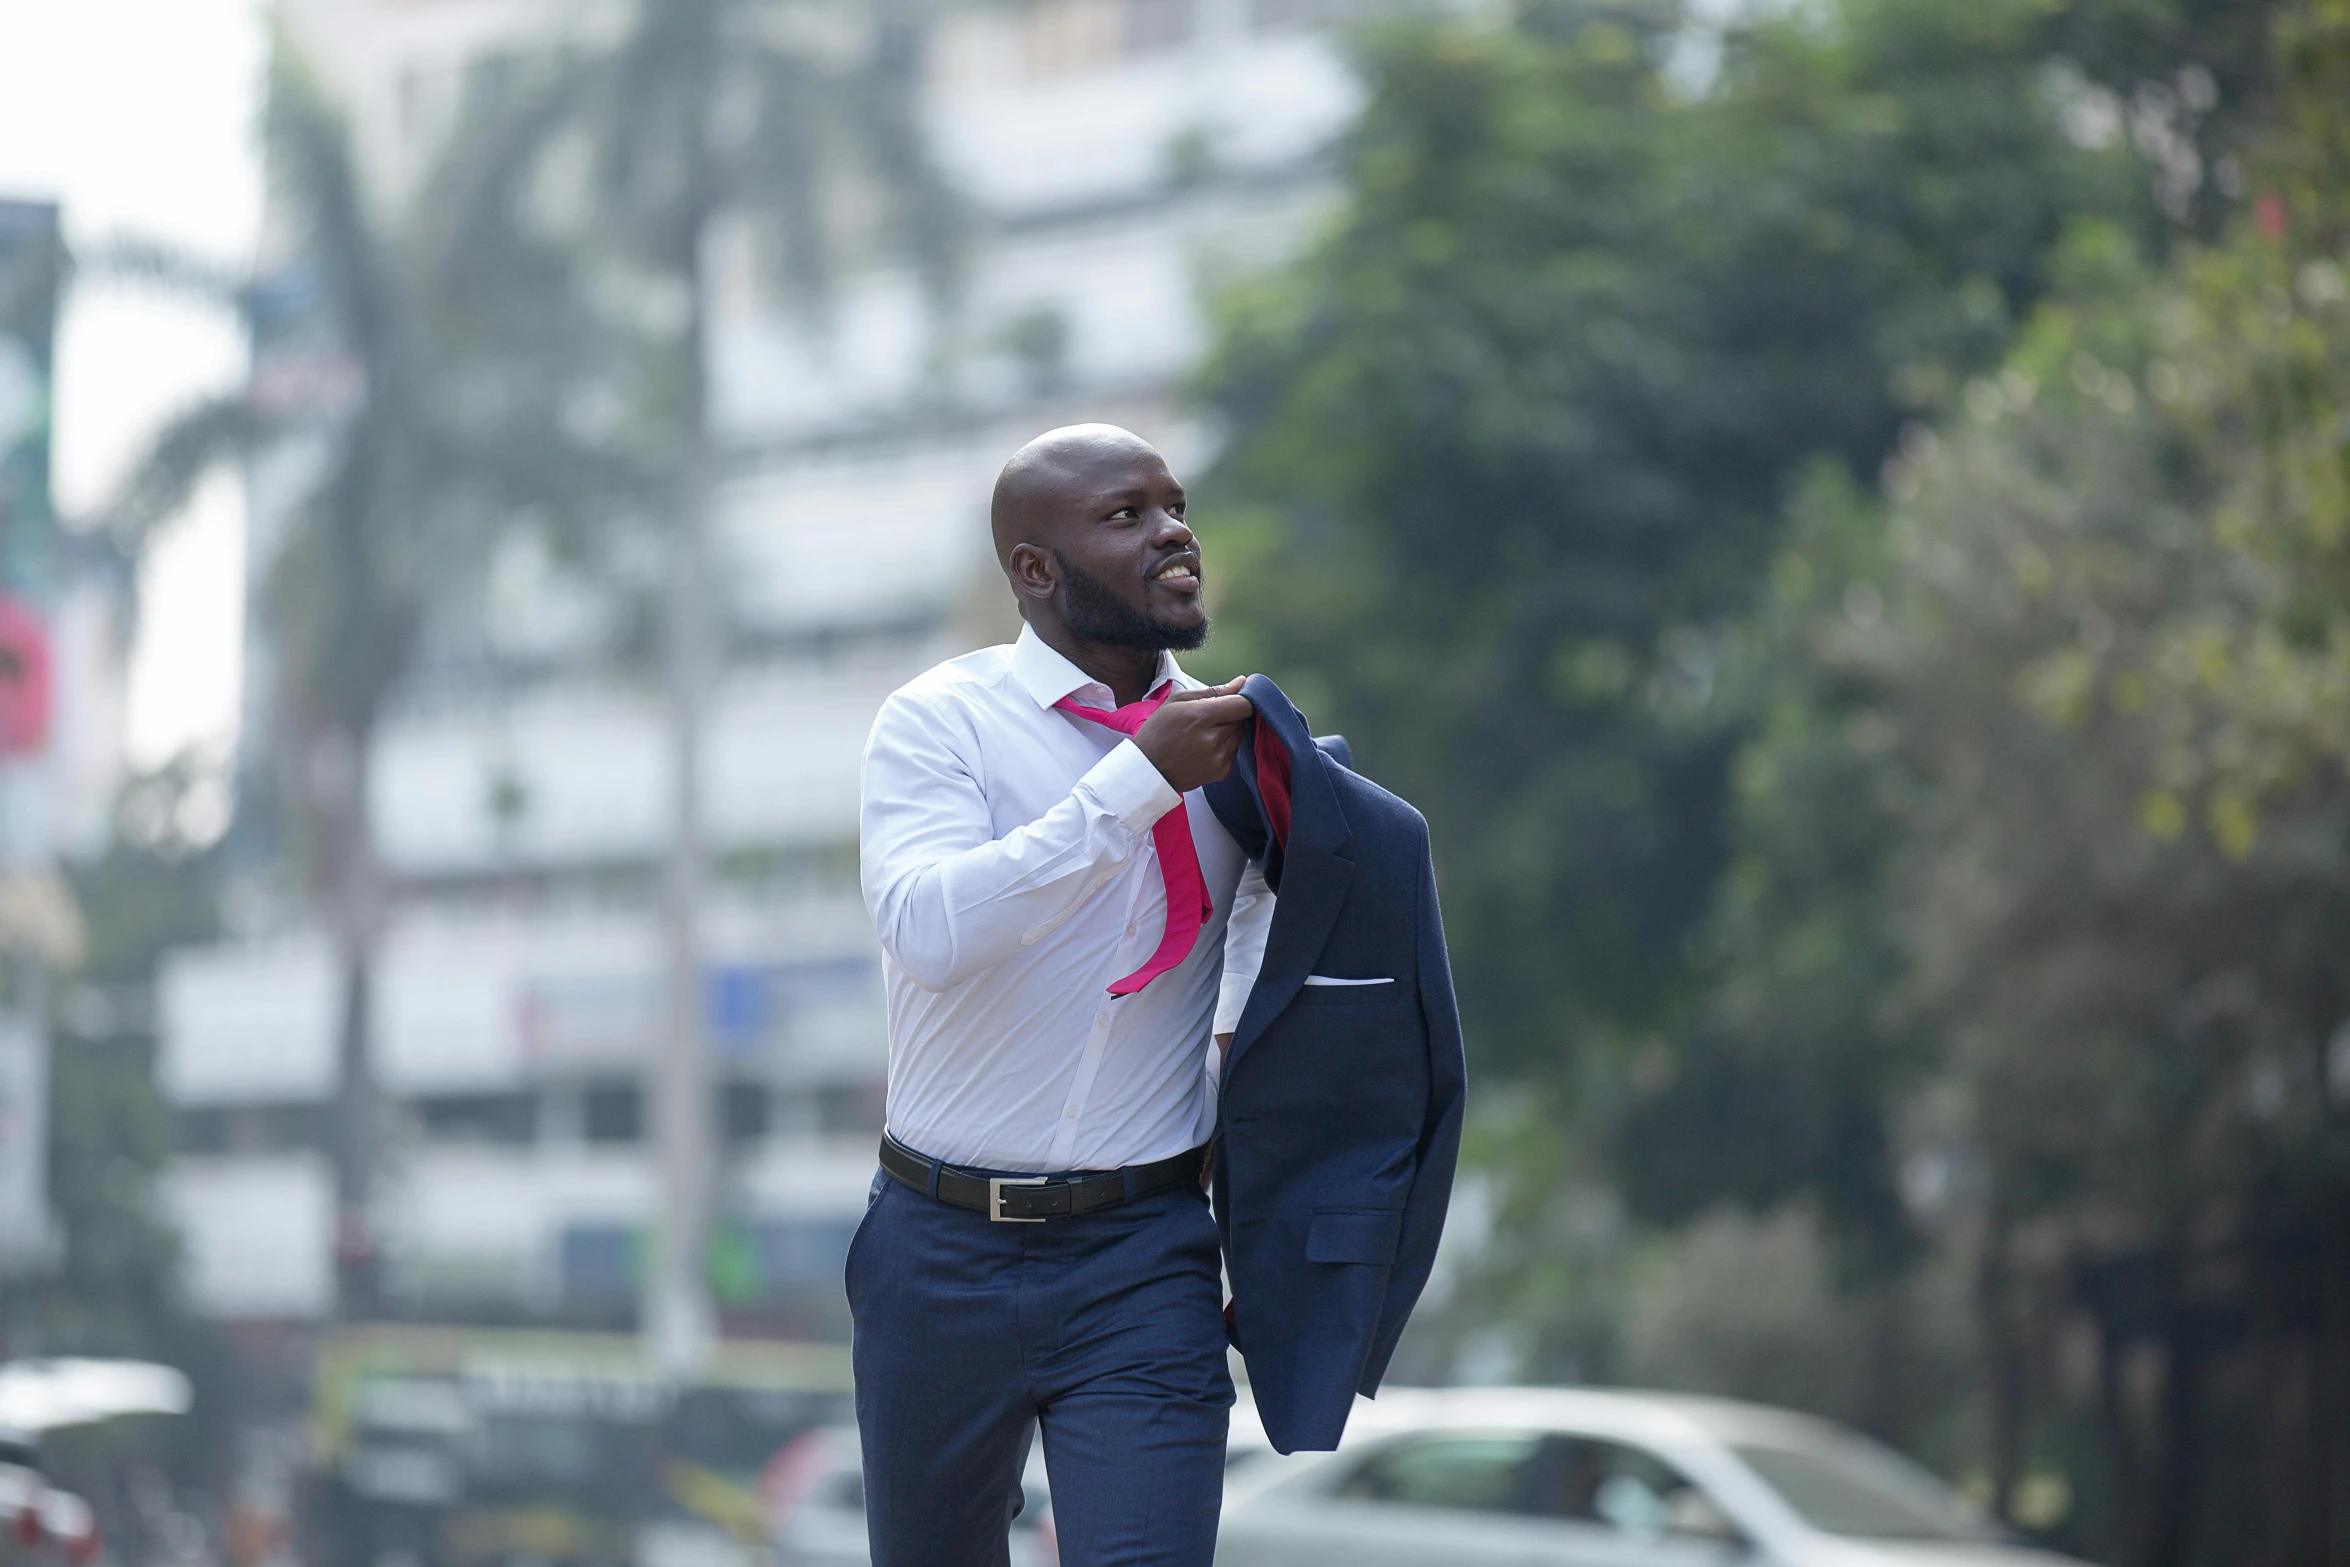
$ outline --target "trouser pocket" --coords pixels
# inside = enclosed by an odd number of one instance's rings
[[[859,1253],[875,1221],[886,1187],[893,1183],[886,1172],[877,1170],[868,1191],[867,1206],[852,1235],[844,1261],[844,1289],[853,1313],[857,1302],[856,1276]]]

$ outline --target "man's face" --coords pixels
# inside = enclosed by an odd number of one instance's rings
[[[1185,522],[1185,493],[1157,452],[1140,447],[1109,452],[1087,466],[1069,492],[1070,507],[1054,534],[1051,553],[1059,568],[1058,600],[1067,629],[1081,638],[1117,646],[1187,649],[1201,646],[1207,631],[1198,544]]]

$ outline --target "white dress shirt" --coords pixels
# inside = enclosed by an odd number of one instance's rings
[[[876,718],[861,768],[861,882],[885,955],[889,1041],[887,1125],[908,1146],[951,1163],[1025,1173],[1112,1168],[1166,1158],[1207,1140],[1213,1124],[1210,1036],[1234,1027],[1260,966],[1274,895],[1196,790],[1184,799],[1212,912],[1187,958],[1133,995],[1113,999],[1107,986],[1144,965],[1164,933],[1166,895],[1150,828],[1180,797],[1132,741],[1106,726],[1054,710],[1063,697],[1107,710],[1113,694],[1024,628],[1016,644],[987,648],[939,665],[891,695]],[[1158,679],[1199,687],[1164,653]]]

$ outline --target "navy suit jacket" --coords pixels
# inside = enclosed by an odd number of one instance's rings
[[[1252,858],[1261,858],[1277,898],[1261,969],[1222,1067],[1212,1186],[1233,1296],[1230,1326],[1270,1440],[1279,1452],[1336,1447],[1356,1393],[1374,1394],[1433,1262],[1457,1162],[1465,1091],[1463,1051],[1423,819],[1413,807],[1350,770],[1342,741],[1316,744],[1299,712],[1269,679],[1252,675],[1242,689],[1258,713],[1233,774],[1204,792],[1212,809]],[[1282,779],[1260,780],[1259,753],[1268,746],[1275,775],[1286,758],[1286,836],[1280,831]],[[1308,975],[1381,981],[1349,986],[1304,984]]]

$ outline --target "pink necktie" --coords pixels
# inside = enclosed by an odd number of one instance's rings
[[[1167,908],[1164,933],[1157,949],[1141,968],[1109,985],[1109,993],[1117,997],[1134,993],[1187,958],[1213,909],[1189,827],[1186,805],[1179,797],[1176,807],[1154,822],[1151,832],[1161,868]],[[1166,699],[1173,687],[1170,679],[1145,699],[1111,711],[1082,706],[1069,696],[1054,704],[1059,710],[1132,736]]]

